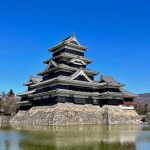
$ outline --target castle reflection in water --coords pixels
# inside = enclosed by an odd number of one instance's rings
[[[110,126],[104,125],[76,125],[72,126],[44,126],[17,126],[9,128],[4,127],[0,129],[0,144],[1,150],[9,149],[10,150],[35,150],[39,149],[46,150],[60,150],[64,149],[64,150],[68,149],[77,150],[83,149],[96,150],[102,149],[103,150],[107,149],[116,150],[122,150],[120,149],[130,150],[139,149],[142,144],[145,143],[150,144],[150,127],[145,125],[146,126],[140,125],[108,125]],[[145,150],[147,148],[144,146]]]

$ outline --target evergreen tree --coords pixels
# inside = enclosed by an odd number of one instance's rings
[[[8,96],[14,95],[14,93],[12,89],[11,88],[8,94]]]

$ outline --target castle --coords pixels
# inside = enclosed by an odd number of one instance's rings
[[[43,108],[47,106],[52,107],[56,106],[59,104],[63,104],[63,107],[70,106],[83,107],[88,105],[92,108],[101,108],[105,106],[114,106],[118,107],[123,110],[133,110],[136,103],[133,102],[133,98],[137,95],[127,91],[123,88],[125,85],[115,80],[114,77],[101,75],[99,81],[94,80],[94,76],[99,74],[99,72],[92,70],[87,68],[88,64],[92,63],[94,61],[85,57],[84,53],[88,49],[86,46],[82,46],[76,38],[74,34],[63,40],[59,44],[49,49],[49,51],[53,53],[52,58],[44,61],[43,63],[47,65],[45,70],[38,73],[38,77],[31,76],[30,79],[23,85],[28,86],[28,90],[22,93],[18,94],[18,96],[21,96],[21,101],[19,102],[20,106],[20,110],[27,111],[31,109],[39,108],[39,107]]]

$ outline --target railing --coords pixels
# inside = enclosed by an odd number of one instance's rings
[[[119,105],[120,108],[124,110],[134,110],[134,106],[132,105],[126,106],[128,105]]]

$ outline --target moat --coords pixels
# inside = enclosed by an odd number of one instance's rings
[[[7,125],[0,126],[0,150],[85,150],[123,150],[149,150],[150,142],[150,126],[145,124],[146,125],[88,125],[82,125],[60,126],[29,126],[21,127],[19,126],[11,127]]]

